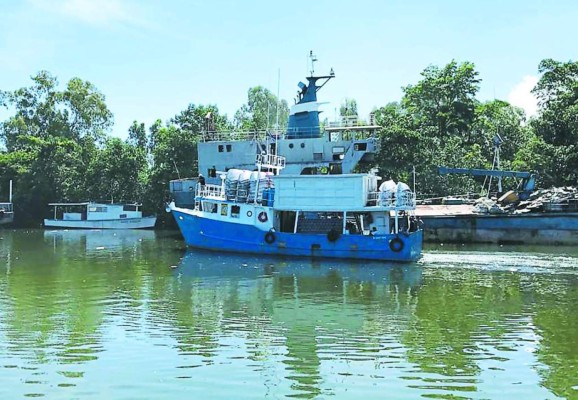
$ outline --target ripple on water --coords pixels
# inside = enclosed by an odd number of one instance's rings
[[[578,257],[555,253],[532,253],[517,251],[514,249],[495,251],[447,250],[439,248],[432,251],[424,251],[422,259],[418,262],[426,268],[438,267],[451,268],[459,268],[482,271],[503,271],[524,273],[531,274],[561,274],[578,275]]]

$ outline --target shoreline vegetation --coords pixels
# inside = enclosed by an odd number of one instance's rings
[[[267,129],[268,121],[276,120],[278,103],[280,126],[284,126],[288,116],[288,105],[262,86],[249,88],[247,102],[231,117],[220,113],[217,105],[190,105],[167,121],[158,120],[150,126],[136,121],[129,127],[126,141],[110,135],[114,116],[106,105],[105,96],[92,83],[73,77],[61,90],[56,77],[44,70],[33,76],[31,85],[12,91],[0,90],[0,107],[8,111],[9,117],[0,123],[0,201],[8,201],[9,180],[14,182],[13,195],[16,227],[38,227],[48,212],[48,203],[112,198],[116,202],[140,201],[145,214],[158,214],[158,227],[174,225],[170,215],[164,212],[164,204],[169,199],[168,184],[169,180],[197,175],[197,147],[209,112],[216,131],[242,131]],[[497,133],[501,138],[501,170],[535,171],[539,176],[539,188],[577,186],[578,179],[578,62],[545,59],[537,66],[541,77],[532,92],[538,100],[539,112],[528,119],[523,110],[502,100],[481,101],[476,98],[481,80],[473,63],[452,61],[443,67],[429,66],[424,69],[418,82],[404,86],[402,98],[374,109],[375,122],[382,127],[378,134],[380,149],[374,164],[386,178],[404,181],[412,180],[412,171],[415,166],[417,191],[422,198],[479,191],[480,179],[467,176],[439,176],[436,168],[440,166],[492,169],[494,155],[492,143]],[[356,99],[346,99],[340,108],[340,116],[358,116]],[[503,186],[515,187],[515,183],[506,179]]]

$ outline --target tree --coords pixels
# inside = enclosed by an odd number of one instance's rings
[[[145,124],[143,123],[138,124],[135,120],[129,129],[127,143],[145,151],[145,154],[147,151],[147,138]]]
[[[253,131],[258,130],[263,130],[274,127],[278,120],[280,128],[286,126],[289,113],[289,109],[286,100],[278,100],[276,96],[267,89],[261,86],[257,86],[249,89],[248,94],[248,102],[237,111],[234,118],[234,123],[236,127],[240,129]]]
[[[89,199],[94,200],[122,202],[140,201],[143,197],[146,182],[142,180],[146,173],[147,166],[146,155],[141,148],[124,142],[118,138],[110,138],[106,140],[104,148],[99,149],[88,167],[86,175],[86,192]]]
[[[17,190],[14,194],[15,211],[19,219],[19,223],[25,225],[36,223],[41,220],[47,211],[47,203],[58,201],[78,201],[83,195],[85,165],[83,159],[83,150],[79,144],[71,139],[54,137],[43,139],[27,135],[20,140],[23,149],[11,153],[16,162],[21,162],[21,168],[16,179]]]
[[[187,108],[171,119],[171,122],[175,124],[178,128],[184,131],[187,131],[195,137],[201,136],[203,132],[230,130],[231,128],[226,116],[220,115],[218,107],[214,105],[198,105],[190,104]]]
[[[151,147],[152,163],[152,167],[150,173],[150,177],[147,188],[146,205],[153,209],[165,209],[164,205],[169,199],[169,181],[183,177],[196,176],[198,172],[197,145],[198,137],[190,130],[181,129],[174,125],[170,125],[162,126],[159,120],[151,128],[151,142],[155,144]]]
[[[343,102],[340,107],[340,117],[358,116],[358,110],[357,103],[355,99],[346,98]]]
[[[532,92],[538,97],[540,112],[538,118],[531,121],[531,125],[538,137],[542,138],[545,143],[553,145],[549,150],[557,155],[556,161],[551,165],[551,171],[544,171],[547,175],[558,177],[554,180],[554,184],[576,184],[578,176],[578,62],[571,61],[564,63],[545,58],[539,65],[539,72],[543,74]]]
[[[429,66],[421,74],[424,78],[415,85],[409,85],[403,88],[404,94],[402,102],[404,108],[415,118],[418,125],[426,125],[435,127],[435,134],[443,141],[447,136],[456,135],[469,136],[471,124],[474,118],[476,101],[475,96],[479,88],[480,81],[472,63],[466,62],[459,64],[454,60],[441,69],[436,66]]]
[[[90,137],[94,140],[102,141],[107,130],[112,126],[113,120],[112,114],[107,108],[104,101],[104,96],[90,83],[73,77],[68,83],[65,91],[57,91],[58,80],[46,71],[42,71],[32,78],[34,84],[30,87],[18,89],[13,92],[1,92],[2,103],[15,109],[15,115],[0,124],[0,137],[9,151],[19,149],[21,138],[29,136],[45,139],[52,137],[60,137],[75,140],[79,140],[84,137]]]

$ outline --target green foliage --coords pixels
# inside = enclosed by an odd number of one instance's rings
[[[355,99],[346,98],[343,102],[340,107],[340,116],[343,117],[354,116],[358,116],[358,110],[357,103]]]
[[[578,62],[568,62],[564,63],[545,58],[539,65],[539,71],[543,74],[533,91],[539,100],[540,114],[537,118],[531,121],[531,125],[536,135],[545,142],[548,157],[556,161],[552,164],[544,165],[543,173],[547,182],[554,184],[577,184],[578,158],[577,154],[578,132]],[[538,158],[543,154],[537,154]]]
[[[478,74],[471,63],[457,64],[454,60],[443,68],[431,66],[422,72],[423,79],[416,84],[405,87],[401,103],[391,103],[376,111],[376,122],[384,128],[380,133],[381,151],[377,162],[382,172],[395,180],[412,181],[411,170],[415,166],[417,189],[423,197],[435,197],[452,194],[480,193],[483,179],[457,175],[439,176],[437,170],[439,166],[489,169],[493,167],[494,149],[494,138],[499,134],[503,141],[501,148],[502,159],[512,160],[520,147],[525,147],[531,138],[528,128],[523,125],[525,117],[523,111],[499,100],[481,103],[474,98],[479,84]],[[506,161],[502,166],[510,164]]]
[[[404,88],[403,106],[413,117],[418,126],[426,125],[436,127],[436,136],[443,140],[450,135],[468,135],[475,115],[475,107],[476,103],[475,96],[479,88],[480,81],[472,63],[467,62],[460,64],[453,60],[442,69],[435,66],[429,66],[421,74],[424,78],[415,85],[409,85]]]
[[[84,181],[83,169],[82,150],[78,143],[70,139],[54,137],[44,139],[33,137],[29,137],[25,150],[13,153],[22,165],[20,172],[16,178],[16,186],[18,190],[14,193],[15,212],[22,224],[29,224],[38,223],[46,213],[48,202],[59,201],[76,200],[81,192]]]
[[[273,128],[279,118],[279,127],[285,127],[288,119],[289,109],[286,100],[279,101],[276,96],[267,89],[261,86],[250,88],[248,94],[248,102],[237,111],[234,117],[234,124],[236,128],[249,131],[262,130]]]
[[[95,200],[121,202],[129,202],[140,201],[144,194],[144,182],[140,181],[141,172],[147,168],[146,155],[141,148],[124,142],[117,138],[109,138],[105,143],[104,148],[98,150],[88,166],[86,174],[86,194],[90,200]]]
[[[190,130],[180,129],[173,125],[161,126],[159,121],[151,127],[151,137],[154,137],[154,146],[152,149],[152,167],[150,172],[150,176],[147,188],[147,195],[144,204],[153,209],[158,210],[164,210],[165,203],[170,199],[169,192],[169,181],[176,179],[198,175],[197,145],[198,141],[198,136]],[[170,219],[168,214],[162,212],[159,216],[165,220]]]
[[[98,92],[93,85],[78,78],[74,78],[69,81],[66,90],[60,92],[56,90],[58,83],[56,79],[45,70],[32,77],[33,85],[30,87],[18,89],[13,92],[3,92],[2,101],[6,106],[15,108],[15,115],[0,124],[0,137],[9,151],[19,150],[19,139],[24,136],[31,136],[43,139],[54,137],[61,137],[76,140],[88,136],[96,140],[102,140],[106,131],[112,126],[112,115],[105,105],[104,96]]]
[[[216,105],[209,105],[207,106],[190,104],[186,109],[174,117],[171,121],[180,129],[188,132],[196,137],[200,136],[204,132],[206,132],[230,130],[231,126],[226,116],[221,116]]]

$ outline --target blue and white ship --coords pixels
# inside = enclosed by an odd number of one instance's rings
[[[319,105],[316,94],[321,85],[316,84],[321,79],[329,80],[333,75],[318,77],[311,75],[307,85],[300,83],[300,94],[297,102],[291,109],[288,125],[283,141],[276,141],[274,146],[259,146],[252,156],[253,164],[250,169],[242,165],[236,168],[215,169],[206,182],[201,181],[191,186],[192,198],[189,205],[173,201],[168,205],[188,246],[210,250],[273,255],[396,261],[412,261],[421,257],[423,233],[414,216],[416,204],[414,192],[404,183],[384,182],[374,173],[355,174],[343,172],[339,163],[322,175],[294,157],[293,171],[281,173],[287,168],[287,158],[278,154],[290,153],[298,143],[300,149],[320,142]],[[333,154],[332,160],[343,161],[343,145],[333,143],[340,151]],[[224,163],[233,159],[231,152],[221,151]],[[199,145],[199,160],[204,149]],[[170,191],[175,195],[174,184],[173,180]],[[224,145],[218,144],[217,149],[227,149]]]
[[[287,129],[270,128],[260,131],[215,131],[211,115],[207,115],[205,128],[198,144],[198,170],[204,177],[207,183],[220,184],[220,178],[217,171],[227,171],[233,169],[251,170],[255,168],[255,156],[264,152],[283,155],[285,159],[285,167],[278,173],[295,175],[336,174],[348,174],[354,172],[361,165],[367,171],[379,149],[377,133],[381,127],[375,123],[375,114],[371,114],[364,120],[355,115],[342,116],[334,121],[320,122],[323,103],[318,101],[318,93],[335,75],[332,69],[329,74],[314,76],[314,66],[315,56],[311,53],[311,75],[307,78],[307,83],[299,82],[296,104],[291,107]],[[170,181],[170,194],[178,207],[194,208],[194,189],[197,182],[197,178],[184,178]]]

